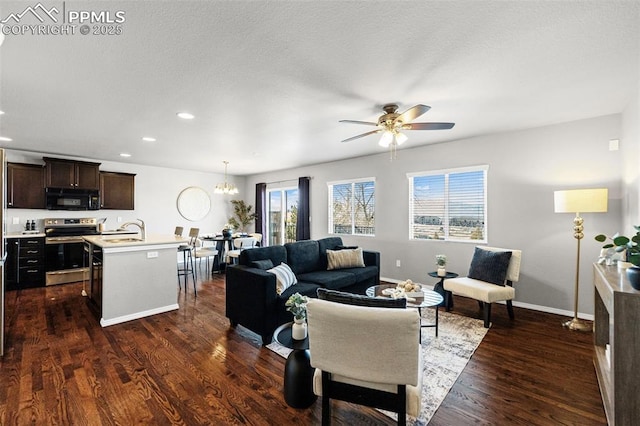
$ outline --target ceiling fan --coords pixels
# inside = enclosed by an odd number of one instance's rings
[[[377,129],[343,140],[342,142],[347,142],[373,134],[383,133],[378,145],[394,148],[404,143],[408,137],[401,131],[408,130],[434,130],[451,129],[456,123],[437,122],[417,123],[411,123],[411,121],[427,112],[430,108],[430,106],[419,104],[412,107],[402,113],[397,113],[398,105],[394,104],[387,104],[383,106],[384,114],[380,116],[377,123],[371,122],[351,120],[340,120],[341,123],[348,123],[368,125],[377,127]]]

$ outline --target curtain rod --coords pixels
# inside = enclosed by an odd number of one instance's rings
[[[267,182],[265,183],[266,185],[279,183],[290,182],[297,182],[299,178],[296,178],[292,179],[288,179],[277,181]],[[306,177],[310,179],[314,179],[310,176],[303,176],[301,177]]]

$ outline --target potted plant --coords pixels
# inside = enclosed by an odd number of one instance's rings
[[[633,288],[640,290],[640,226],[634,225],[636,232],[631,238],[617,234],[610,238],[605,235],[604,234],[600,234],[595,237],[596,241],[605,242],[609,239],[612,241],[606,244],[601,248],[605,249],[614,248],[616,252],[621,252],[626,251],[626,258],[633,266],[627,268],[627,274],[630,283]]]
[[[437,274],[440,278],[446,276],[446,270],[447,256],[443,254],[438,254],[437,256],[436,254]]]
[[[295,293],[289,297],[285,304],[287,310],[293,314],[294,318],[294,323],[292,326],[292,338],[296,340],[302,340],[306,338],[307,334],[307,329],[305,320],[307,315],[306,306],[309,297],[300,295],[299,293]]]
[[[244,200],[231,200],[234,210],[234,217],[229,218],[228,222],[233,228],[239,231],[244,233],[245,227],[249,225],[254,221],[256,217],[256,213],[252,212],[253,208],[252,205],[245,204]]]

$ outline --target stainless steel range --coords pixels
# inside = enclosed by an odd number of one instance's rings
[[[50,285],[82,281],[87,280],[89,269],[85,255],[83,235],[100,235],[97,218],[53,218],[44,220],[45,246],[46,285]]]

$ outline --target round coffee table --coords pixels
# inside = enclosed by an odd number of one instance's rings
[[[424,324],[421,318],[421,327],[435,327],[435,336],[438,337],[438,317],[439,307],[444,301],[442,295],[432,290],[422,288],[420,292],[416,292],[416,295],[411,294],[407,300],[407,307],[417,308],[421,317],[421,309],[428,307],[435,307],[435,324]],[[383,290],[396,287],[396,284],[382,284],[370,287],[366,291],[366,296],[373,297],[388,298],[390,297],[383,294]],[[422,295],[418,295],[417,293],[422,293]]]

